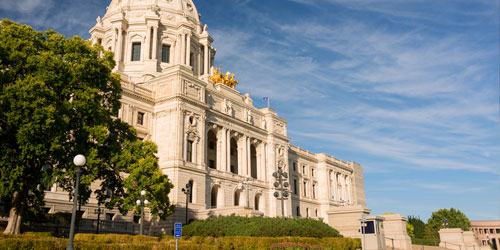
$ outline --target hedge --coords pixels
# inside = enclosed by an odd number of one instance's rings
[[[300,218],[296,219],[284,218],[245,217],[232,215],[223,217],[211,218],[199,221],[195,221],[183,227],[183,235],[190,236],[210,236],[214,237],[231,236],[243,236],[266,237],[297,236],[302,237],[342,237],[337,230],[331,227],[324,222],[308,218]]]
[[[319,238],[297,237],[255,237],[243,236],[213,237],[206,237],[194,236],[192,237],[184,237],[179,240],[179,249],[212,249],[216,250],[223,249],[300,249],[318,249],[353,250],[362,246],[359,239],[331,237]],[[109,249],[175,249],[175,238],[172,236],[155,237],[107,234],[96,235],[90,234],[76,234],[74,243],[75,249],[83,250],[98,249],[106,250]],[[23,235],[0,235],[0,249],[42,249],[50,250],[65,249],[69,239],[58,238],[50,236],[29,234]]]

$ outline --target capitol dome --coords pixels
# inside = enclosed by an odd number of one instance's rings
[[[169,72],[175,67],[180,65],[195,77],[207,79],[211,71],[216,50],[210,44],[214,41],[207,31],[207,26],[202,26],[198,12],[192,0],[112,0],[103,18],[97,17],[96,24],[90,31],[92,42],[101,44],[105,49],[114,52],[116,64],[115,71],[127,77],[131,82],[144,83],[148,79],[154,78]]]
[[[142,15],[147,14],[151,10],[158,13],[160,16],[165,17],[172,19],[173,16],[179,16],[188,18],[197,23],[200,22],[198,13],[196,8],[192,0],[113,0],[108,7],[106,12],[105,17],[112,16],[117,13],[130,12],[130,17],[138,17]]]

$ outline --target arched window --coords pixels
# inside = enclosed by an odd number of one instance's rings
[[[240,204],[240,196],[241,190],[236,190],[234,194],[234,206],[239,206]]]
[[[217,185],[216,187],[215,185],[213,188],[212,186],[211,195],[211,208],[217,208],[218,189]]]
[[[217,163],[217,138],[215,132],[212,130],[211,129],[208,133],[207,140],[207,158],[208,162],[207,163],[209,168],[216,169]]]
[[[306,217],[309,218],[310,216],[309,212],[309,208],[306,208]]]
[[[258,195],[255,195],[254,202],[254,208],[255,210],[259,210],[260,194],[256,194]]]
[[[235,174],[238,174],[238,148],[236,140],[233,138],[231,138],[230,143],[230,171]]]
[[[258,174],[257,171],[257,160],[256,149],[254,145],[252,145],[250,146],[251,160],[251,177],[257,179]]]

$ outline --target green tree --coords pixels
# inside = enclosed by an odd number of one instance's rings
[[[414,230],[414,237],[411,238],[423,239],[425,235],[425,224],[420,218],[413,216],[408,216],[408,218],[407,222],[413,226]]]
[[[410,236],[410,238],[415,238],[414,227],[414,226],[407,221],[406,224],[406,228],[408,236]]]
[[[99,45],[91,46],[89,42],[77,37],[68,39],[50,30],[43,32],[34,31],[31,27],[3,19],[0,25],[0,201],[10,200],[10,208],[8,225],[4,233],[20,233],[23,219],[27,211],[35,214],[43,205],[44,188],[54,182],[72,194],[76,169],[72,162],[73,157],[79,153],[87,157],[87,164],[82,170],[80,200],[85,203],[91,193],[90,184],[98,179],[102,181],[101,189],[96,192],[99,200],[106,201],[106,190],[111,190],[113,196],[106,206],[110,206],[128,195],[124,186],[122,173],[128,171],[127,167],[118,163],[126,142],[134,143],[137,139],[134,128],[114,117],[120,108],[121,88],[119,75],[111,73],[115,64],[112,53],[106,51]],[[161,177],[146,182],[157,190],[154,181],[165,182]],[[48,165],[52,166],[46,170],[43,166]]]
[[[448,228],[460,228],[465,231],[468,231],[471,225],[470,221],[464,213],[456,209],[453,208],[449,209],[441,209],[437,211],[432,213],[432,216],[428,219],[426,227],[426,238],[433,239],[439,239],[439,235],[438,231],[443,228],[447,227]]]
[[[136,142],[125,142],[122,151],[112,160],[120,169],[127,169],[124,180],[121,184],[127,191],[124,195],[116,197],[109,202],[108,207],[119,207],[123,214],[132,209],[137,215],[140,210],[136,203],[137,198],[139,197],[142,190],[146,191],[146,198],[151,202],[147,205],[154,217],[159,217],[163,220],[174,211],[174,206],[170,204],[168,194],[173,186],[165,174],[164,176],[158,166],[158,159],[155,154],[157,153],[157,146],[152,142],[134,141]]]

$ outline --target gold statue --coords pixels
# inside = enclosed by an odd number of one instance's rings
[[[219,68],[214,68],[214,74],[209,78],[215,83],[221,83],[234,89],[237,84],[239,83],[238,81],[234,79],[234,73],[230,73],[228,70],[224,76],[222,72],[222,68],[219,64]]]

